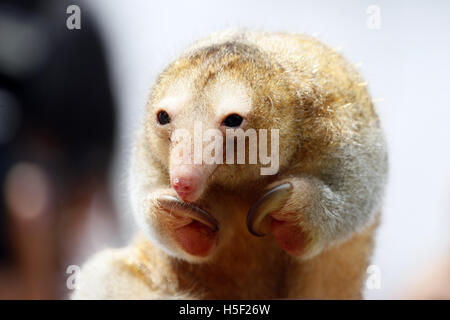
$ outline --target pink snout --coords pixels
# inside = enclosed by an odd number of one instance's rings
[[[188,202],[193,202],[199,199],[202,195],[205,189],[206,189],[207,181],[212,172],[214,171],[215,165],[176,165],[171,171],[171,184],[173,188],[177,193],[181,200]]]
[[[184,201],[195,201],[195,194],[199,187],[198,179],[195,178],[191,176],[175,176],[172,180],[171,182],[174,189],[177,193],[180,198]]]

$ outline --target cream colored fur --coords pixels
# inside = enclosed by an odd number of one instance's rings
[[[301,35],[238,31],[226,31],[197,42],[164,70],[157,80],[150,97],[145,122],[137,140],[132,160],[129,192],[134,214],[143,233],[128,248],[109,250],[97,254],[83,266],[80,283],[72,298],[102,299],[233,298],[241,299],[278,298],[360,298],[366,270],[370,258],[387,175],[387,155],[382,130],[363,80],[357,72],[341,55],[312,38]],[[191,130],[193,120],[202,121],[206,127],[214,127],[225,114],[235,112],[244,114],[253,128],[280,128],[280,171],[276,176],[260,177],[258,165],[220,166],[208,180],[208,187],[197,203],[208,209],[220,223],[218,246],[210,256],[201,258],[190,255],[179,248],[161,222],[161,214],[156,198],[162,194],[176,194],[170,186],[168,161],[171,151],[168,133],[155,125],[155,112],[165,107],[174,117],[179,125]],[[246,214],[251,206],[266,189],[284,182],[293,184],[292,194],[277,214],[297,224],[305,234],[305,249],[297,256],[291,256],[279,248],[271,235],[261,238],[252,237],[245,225]]]

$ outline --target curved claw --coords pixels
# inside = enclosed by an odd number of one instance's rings
[[[168,195],[163,195],[158,198],[158,202],[165,211],[178,213],[178,214],[183,216],[187,216],[209,227],[214,231],[217,231],[219,228],[219,224],[217,220],[208,212],[190,203],[184,202],[176,197]]]
[[[256,236],[262,236],[266,235],[260,230],[261,223],[268,214],[273,212],[281,208],[284,204],[291,192],[292,188],[291,183],[284,183],[273,188],[268,191],[253,204],[248,213],[247,218],[247,225],[249,232]]]

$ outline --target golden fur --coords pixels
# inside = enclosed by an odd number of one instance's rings
[[[225,32],[196,43],[165,69],[158,78],[151,92],[143,131],[139,137],[133,158],[130,192],[134,211],[144,231],[129,247],[98,255],[84,267],[82,284],[73,297],[114,298],[172,298],[245,299],[311,298],[360,299],[367,266],[370,260],[387,169],[387,158],[381,129],[364,81],[352,65],[334,50],[307,36],[277,33],[243,32]],[[170,128],[165,131],[155,126],[155,114],[169,98],[185,99],[176,107],[178,125],[190,129],[193,118],[209,124],[219,117],[214,109],[223,90],[236,86],[249,96],[241,104],[252,103],[246,117],[248,128],[280,128],[280,171],[274,176],[259,176],[259,165],[219,165],[208,181],[208,187],[196,204],[212,213],[220,223],[218,246],[209,258],[198,259],[185,255],[172,244],[159,224],[160,216],[154,194],[173,193],[170,187],[169,160],[171,153]],[[300,256],[292,256],[279,248],[271,235],[261,238],[254,237],[248,232],[245,221],[248,210],[268,187],[288,180],[294,187],[292,195],[280,212],[281,217],[298,224],[304,232],[305,247]],[[145,284],[136,294],[131,283]],[[109,279],[109,284],[98,284],[98,277]],[[98,269],[106,260],[109,267]],[[134,279],[130,283],[119,279]],[[94,283],[104,289],[93,288]]]

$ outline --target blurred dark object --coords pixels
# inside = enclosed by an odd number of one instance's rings
[[[106,62],[101,41],[87,8],[79,1],[16,1],[0,1],[0,185],[2,192],[0,198],[0,261],[6,273],[13,272],[23,282],[24,290],[33,292],[20,298],[51,298],[60,296],[59,280],[54,279],[55,275],[63,277],[68,254],[66,242],[70,239],[75,247],[78,241],[70,237],[80,238],[83,221],[88,220],[89,208],[93,195],[100,194],[105,207],[112,208],[107,182],[114,147],[116,126],[116,111]],[[82,8],[82,29],[70,30],[66,27],[67,7],[75,3]],[[2,282],[0,278],[0,298],[2,294]]]

